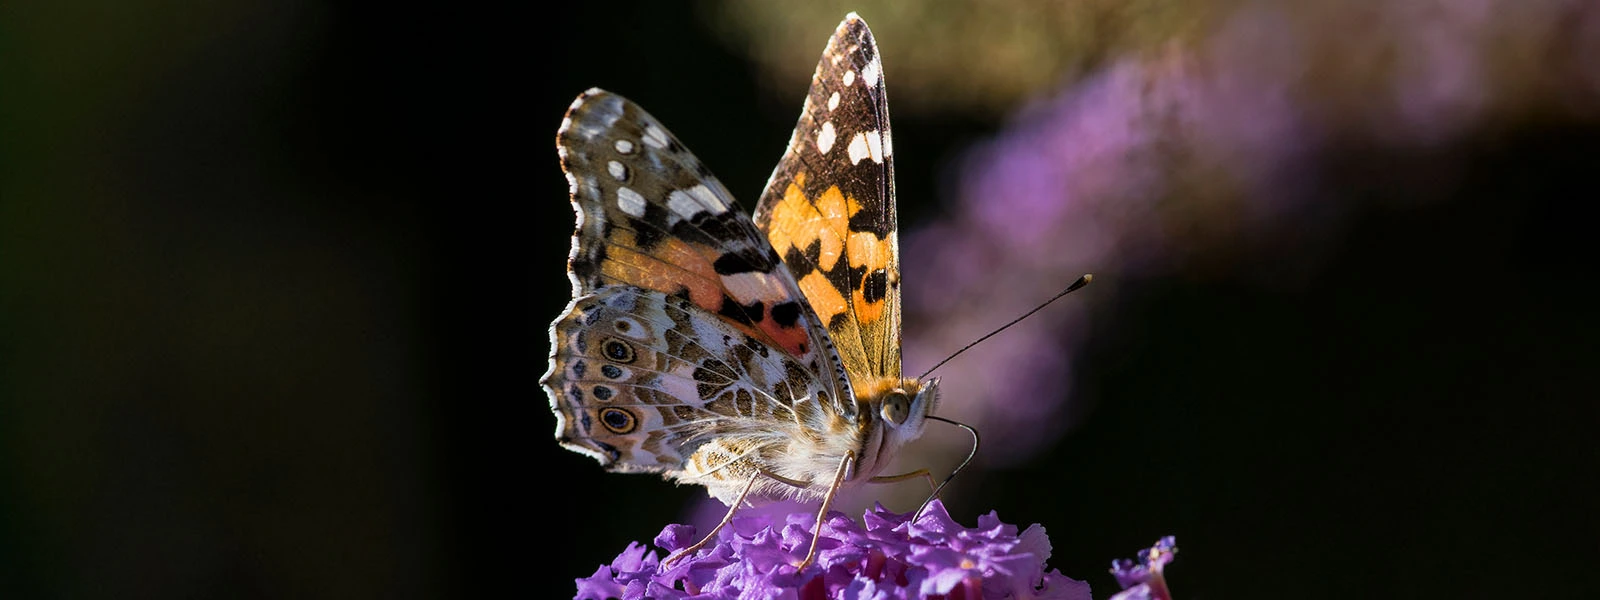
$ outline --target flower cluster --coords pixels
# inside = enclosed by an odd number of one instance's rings
[[[821,528],[816,562],[800,572],[796,569],[811,545],[815,513],[801,511],[775,517],[754,511],[737,517],[718,533],[713,543],[663,568],[661,553],[635,542],[611,564],[577,582],[577,600],[657,598],[707,600],[726,598],[866,599],[881,600],[909,598],[1090,600],[1089,585],[1044,568],[1052,548],[1043,527],[1035,524],[1020,532],[991,513],[979,517],[977,527],[969,528],[956,523],[936,499],[920,515],[892,513],[879,505],[863,514],[862,524],[837,511],[830,513]],[[670,554],[693,545],[699,539],[692,525],[668,525],[653,543]]]

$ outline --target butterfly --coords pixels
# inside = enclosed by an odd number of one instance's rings
[[[719,530],[746,501],[761,498],[822,499],[817,526],[841,486],[929,476],[926,470],[880,477],[902,446],[919,437],[938,400],[937,379],[906,378],[901,371],[901,284],[890,128],[882,65],[871,31],[860,17],[850,12],[829,39],[815,72],[794,133],[750,217],[743,213],[730,193],[676,137],[637,105],[616,94],[592,88],[573,101],[558,131],[557,146],[578,220],[567,265],[573,298],[550,328],[550,366],[540,383],[549,394],[560,445],[595,458],[610,472],[655,472],[680,483],[701,485],[730,508]],[[815,538],[801,569],[815,557]]]

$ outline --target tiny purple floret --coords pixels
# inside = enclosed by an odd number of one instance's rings
[[[1172,600],[1172,596],[1165,582],[1163,572],[1166,565],[1172,561],[1177,550],[1174,536],[1165,536],[1156,542],[1152,547],[1140,550],[1135,559],[1118,559],[1113,561],[1111,572],[1124,589],[1109,600]]]

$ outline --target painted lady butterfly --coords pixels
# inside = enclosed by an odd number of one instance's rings
[[[573,299],[551,328],[551,367],[542,380],[557,419],[556,438],[564,447],[595,457],[611,472],[654,472],[682,483],[703,485],[733,511],[750,496],[823,499],[818,522],[841,485],[929,476],[926,471],[878,477],[903,445],[919,436],[937,401],[937,382],[901,376],[901,307],[892,143],[881,61],[867,24],[851,12],[837,28],[822,54],[793,137],[750,218],[741,212],[729,192],[676,138],[638,106],[615,94],[592,88],[573,101],[556,140],[578,218],[568,265]]]

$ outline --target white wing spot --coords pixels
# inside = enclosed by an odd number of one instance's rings
[[[634,148],[634,144],[630,140],[619,139],[614,142],[614,147],[616,151],[622,154],[629,154],[633,152]]]
[[[817,137],[817,145],[819,152],[825,155],[831,150],[836,139],[836,133],[833,125],[830,121],[823,124]]]
[[[720,279],[729,295],[741,304],[750,304],[756,301],[771,303],[782,302],[782,296],[774,297],[774,290],[781,289],[781,282],[770,273],[752,272],[746,272],[729,275],[722,275]]]
[[[876,163],[882,164],[885,156],[881,136],[877,130],[865,132],[870,157]]]
[[[872,60],[863,68],[862,73],[863,80],[868,87],[876,87],[881,73],[881,63],[879,57],[874,56]]]
[[[841,97],[839,92],[834,92],[830,97],[827,103],[828,108],[829,112],[835,110],[840,102]]]
[[[688,194],[698,200],[701,205],[714,214],[720,214],[726,212],[729,208],[728,204],[713,191],[704,184],[701,184],[687,190]]]
[[[569,115],[576,115],[577,119],[568,124],[574,128],[569,133],[581,139],[592,140],[608,133],[619,119],[623,117],[624,109],[621,98],[614,96],[582,96],[573,102]],[[580,115],[577,111],[580,107],[585,107]],[[591,99],[597,100],[591,103],[586,102]]]
[[[693,216],[705,209],[702,204],[688,194],[681,190],[674,190],[668,195],[667,202],[669,208],[683,220],[692,220]]]
[[[608,161],[607,170],[613,177],[619,181],[625,181],[627,177],[627,171],[626,167],[617,161]]]
[[[862,133],[858,133],[850,140],[848,148],[848,153],[851,164],[853,165],[868,157],[870,153],[866,136]]]
[[[617,192],[617,198],[618,206],[624,213],[637,218],[642,218],[645,213],[646,205],[646,201],[641,195],[627,187],[620,187]]]
[[[889,131],[884,131],[882,134],[883,156],[887,158],[892,156],[893,147],[892,140],[892,136]]]
[[[646,145],[659,149],[665,149],[668,145],[668,139],[662,128],[652,123],[647,123],[644,128],[644,136],[643,140]]]
[[[847,70],[844,74],[842,78],[843,85],[847,87],[853,85],[856,75],[855,70]]]

